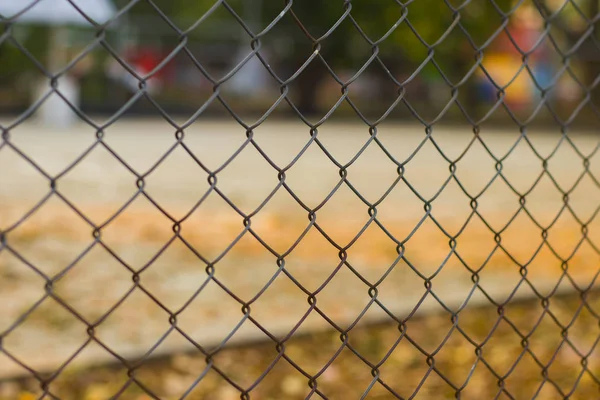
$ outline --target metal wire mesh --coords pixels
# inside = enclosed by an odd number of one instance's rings
[[[573,339],[572,329],[584,312],[596,327],[600,322],[599,310],[592,300],[600,267],[595,259],[589,259],[593,270],[583,281],[572,273],[582,246],[600,256],[596,241],[589,236],[600,208],[592,190],[587,193],[594,209],[585,219],[572,205],[571,197],[583,180],[590,180],[592,189],[600,186],[591,166],[599,145],[580,147],[568,131],[585,109],[593,116],[587,127],[597,122],[597,69],[584,78],[571,64],[583,52],[596,55],[600,50],[596,28],[600,14],[573,0],[549,7],[544,1],[519,1],[507,8],[493,0],[485,0],[500,23],[486,37],[473,39],[464,11],[479,0],[430,3],[431,13],[448,13],[449,25],[434,40],[425,39],[411,21],[411,11],[419,2],[388,2],[398,15],[392,22],[375,20],[375,25],[385,25],[385,33],[377,37],[369,36],[354,7],[366,6],[358,1],[331,1],[332,6],[312,1],[315,16],[321,8],[333,7],[335,17],[320,37],[313,32],[314,21],[296,11],[302,2],[288,0],[278,5],[278,13],[260,30],[253,29],[229,1],[219,0],[207,7],[203,15],[193,15],[193,23],[182,27],[158,0],[131,0],[102,25],[87,16],[82,2],[66,0],[88,23],[96,35],[81,52],[53,71],[33,55],[13,32],[21,21],[41,0],[24,7],[20,13],[2,18],[1,43],[18,49],[42,73],[47,85],[45,94],[13,121],[1,125],[0,157],[10,152],[33,168],[49,188],[36,204],[0,229],[0,254],[9,254],[20,261],[20,267],[34,272],[44,280],[38,287],[40,297],[0,327],[0,355],[40,387],[39,398],[64,398],[53,389],[67,368],[90,346],[97,344],[112,362],[124,368],[126,379],[115,392],[104,396],[118,399],[134,386],[151,398],[166,398],[138,375],[169,337],[178,334],[204,361],[194,369],[195,377],[177,397],[189,398],[208,376],[216,373],[240,399],[261,398],[256,389],[282,363],[301,375],[307,398],[332,398],[336,392],[325,392],[327,372],[344,351],[353,353],[352,362],[365,367],[371,377],[358,396],[362,399],[379,390],[382,397],[407,398],[442,395],[440,391],[425,392],[426,381],[439,377],[447,392],[463,399],[478,368],[489,372],[497,384],[489,398],[523,398],[520,388],[507,385],[520,363],[530,358],[540,382],[530,398],[538,397],[544,387],[552,387],[554,398],[572,398],[580,386],[600,388],[594,353],[600,337],[598,331],[585,350]],[[51,96],[58,96],[95,134],[95,140],[59,173],[51,173],[16,142],[18,131]],[[71,261],[51,275],[14,244],[13,234],[54,198],[83,220],[93,241]],[[103,123],[98,123],[63,93],[61,79],[91,52],[101,49],[135,79],[137,87],[133,96]],[[96,150],[103,149],[129,173],[130,183],[136,187],[134,194],[99,223],[60,189],[65,176]],[[20,334],[20,328],[42,305],[52,300],[78,321],[86,339],[62,361],[37,368],[14,353],[10,340],[34,340]],[[55,288],[96,247],[109,253],[133,282],[123,295],[94,318],[87,317]],[[148,7],[177,35],[177,43],[151,71],[141,75],[106,39],[114,25],[140,3]],[[114,126],[141,98],[149,101],[174,134],[172,142],[143,173],[106,140]],[[139,268],[124,259],[105,239],[104,232],[138,199],[144,198],[168,220],[173,233],[151,258]],[[132,295],[140,293],[160,308],[163,333],[141,353],[129,356],[107,344],[96,332]],[[211,85],[212,93],[186,122],[178,122],[156,99],[148,84],[170,61],[185,56]],[[246,56],[219,79],[212,75],[189,47],[189,36],[219,12],[224,12],[245,32]],[[205,279],[181,307],[173,308],[144,283],[144,274],[174,242],[192,251],[196,265],[204,269]],[[169,157],[179,151],[178,156],[191,159],[208,181],[208,189],[182,217],[171,213],[147,189],[147,183]],[[217,285],[241,310],[233,327],[208,346],[197,341],[179,322],[180,316],[209,285]],[[212,104],[221,104],[243,137],[242,144],[217,167],[211,169],[189,144],[188,131]],[[249,212],[220,187],[219,176],[247,148],[254,148],[277,178],[276,186]],[[258,59],[281,92],[265,113],[253,122],[241,116],[222,93],[224,87],[248,62]],[[244,227],[219,253],[208,256],[186,237],[185,221],[205,204],[209,196],[218,196]],[[241,296],[217,275],[223,259],[248,236],[274,257],[267,282],[252,296]],[[243,325],[257,328],[253,340],[265,340],[275,356],[247,385],[219,365],[218,357]],[[253,223],[277,193],[287,193],[309,218],[297,237],[282,252]],[[281,107],[286,107],[310,135],[291,161],[283,164],[256,139],[256,131]],[[284,279],[301,292],[309,307],[293,324],[274,331],[255,313],[255,305],[277,279]],[[308,151],[318,149],[339,173],[338,183],[313,207],[286,180]],[[311,289],[286,267],[291,254],[315,232],[337,252],[338,259],[327,278]],[[305,321],[315,316],[337,335],[335,350],[317,371],[309,371],[288,349]],[[343,325],[319,304],[321,294],[343,269],[359,279],[370,300]],[[348,105],[369,136],[347,162],[341,162],[319,134],[336,111]],[[351,191],[369,218],[348,241],[339,241],[319,219],[320,212],[343,188]],[[295,104],[293,85],[316,64],[325,69],[341,93],[320,118]],[[395,177],[381,196],[371,201],[354,184],[351,169],[372,146],[394,165]],[[377,279],[366,278],[348,254],[369,228],[378,230],[395,250],[393,260]],[[263,54],[263,43],[274,29],[283,25],[308,43],[311,51],[295,51],[302,61],[293,73],[282,77]],[[369,67],[377,67],[395,93],[393,101],[378,118],[366,117],[351,89]],[[368,46],[369,58],[348,78],[343,78],[328,61],[325,46],[344,24],[354,39]],[[378,216],[381,206],[398,186],[406,187],[419,201],[424,211],[406,234],[399,236]],[[427,65],[439,73],[448,97],[442,110],[430,118],[418,111],[406,94],[409,86]],[[409,110],[412,122],[420,123],[425,133],[403,158],[398,158],[381,137],[379,127],[401,106]],[[424,145],[431,145],[444,160],[449,174],[432,196],[424,196],[406,173]],[[356,327],[373,308],[380,313],[379,319],[394,322],[396,337],[375,361],[366,355],[361,343],[352,342]],[[424,55],[405,78],[398,77],[381,54],[387,40],[400,28],[412,33]],[[407,253],[414,237],[429,221],[448,243],[447,256],[429,273]],[[402,316],[380,297],[380,288],[393,270],[403,268],[417,275],[425,289],[416,301],[403,300],[404,293],[396,293],[405,311]],[[500,84],[484,63],[487,49],[500,35],[506,35],[523,61],[513,77]],[[481,145],[496,171],[480,192],[469,191],[457,173],[458,165],[474,145]],[[454,233],[433,212],[433,204],[449,185],[456,183],[471,208],[468,217]],[[473,132],[461,152],[451,157],[436,136],[437,126],[454,107]],[[498,226],[480,211],[480,202],[497,180],[509,186],[516,206],[511,216]],[[501,299],[479,282],[490,259],[500,252],[520,277]],[[464,76],[452,80],[436,59],[440,47],[458,32],[473,62]],[[524,261],[505,245],[508,230],[520,215],[534,224],[541,239],[532,256]],[[509,28],[511,18],[529,3],[544,21],[542,32],[531,48],[523,49]],[[410,346],[427,365],[418,381],[403,382],[398,364],[395,377],[382,377],[382,368],[389,367],[392,354],[401,346]],[[443,349],[454,334],[467,341],[473,360],[460,380],[440,367]],[[455,256],[471,281],[458,304],[450,305],[438,293],[446,283],[437,278]],[[434,332],[410,330],[410,326],[427,301],[433,301],[449,327],[434,347],[421,345]],[[549,221],[541,222],[527,202],[541,180],[549,178],[563,203]],[[482,223],[495,244],[480,262],[472,262],[457,249],[474,220]],[[529,148],[528,159],[541,169],[538,177],[524,189],[503,171],[507,161],[520,145]],[[502,156],[485,137],[485,126],[497,112],[505,112],[518,135]],[[507,92],[520,75],[528,78],[539,93],[539,102],[524,119],[507,100]],[[462,95],[474,88],[468,82],[480,73],[493,85],[495,100],[481,117],[476,117]],[[542,154],[527,129],[542,113],[549,113],[561,134],[550,152]],[[504,351],[492,340],[500,325],[507,325],[520,355],[501,371],[489,360],[491,351]],[[560,58],[560,68],[543,86],[529,60],[542,43],[550,43],[553,52]],[[482,335],[475,335],[461,324],[473,297],[479,296],[489,308],[483,310],[493,325]],[[566,255],[548,238],[557,221],[566,214],[575,219],[578,229],[574,245]],[[507,311],[518,300],[520,288],[526,287],[541,314],[524,330]],[[561,117],[552,96],[559,81],[568,75],[582,94],[566,117]],[[547,288],[539,289],[539,282],[531,278],[530,267],[546,249],[562,270]],[[565,187],[550,166],[564,147],[574,152],[583,169]],[[562,348],[571,349],[577,362],[576,380],[567,386],[550,372]],[[562,12],[569,7],[585,25],[564,48],[554,36],[553,29],[564,24]],[[558,331],[560,338],[546,359],[535,350],[536,332],[546,323]],[[564,292],[574,298],[567,319],[551,307]],[[251,256],[239,262],[240,271],[251,264]],[[525,232],[515,233],[519,241],[531,240]],[[212,329],[199,317],[196,325],[206,330]],[[10,188],[0,190],[10,199]],[[170,181],[177,185],[179,176],[172,176]],[[242,178],[252,184],[253,176]],[[598,396],[586,391],[587,398]]]

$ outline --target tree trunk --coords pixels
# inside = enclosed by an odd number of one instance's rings
[[[586,84],[590,86],[598,76],[600,73],[600,49],[594,46],[593,50],[586,53],[591,56],[591,60],[587,60],[587,80]],[[600,12],[600,0],[590,0],[590,13],[589,18],[594,19]],[[600,106],[600,87],[597,86],[591,93],[591,98],[596,106]],[[600,34],[597,29],[600,29],[600,23],[596,22],[595,31],[591,34],[595,35],[596,39],[600,39]]]
[[[292,97],[295,104],[299,111],[305,116],[313,116],[319,111],[318,96],[318,90],[327,72],[325,68],[318,59],[314,59],[296,79],[292,87],[293,87],[292,92],[296,92],[298,94]]]

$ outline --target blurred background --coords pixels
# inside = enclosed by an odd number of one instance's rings
[[[0,124],[0,400],[61,399],[375,399],[592,399],[600,397],[600,294],[597,281],[600,270],[600,169],[598,131],[600,53],[597,0],[352,1],[190,0],[0,0]],[[93,26],[74,6],[102,25]]]
[[[433,120],[448,103],[452,95],[451,85],[460,86],[458,98],[472,120],[480,120],[498,99],[498,88],[508,86],[505,99],[512,112],[524,120],[535,109],[543,92],[560,117],[566,119],[586,96],[584,87],[596,78],[600,63],[596,35],[589,20],[596,14],[598,5],[593,0],[563,1],[537,0],[516,3],[512,0],[482,1],[450,2],[433,12],[427,2],[415,2],[405,9],[393,1],[351,5],[354,22],[347,18],[322,42],[319,50],[328,65],[317,59],[288,85],[290,97],[301,113],[323,115],[339,100],[341,86],[327,68],[343,82],[355,75],[371,57],[373,48],[363,36],[376,40],[382,37],[399,21],[398,25],[378,46],[379,59],[371,63],[348,87],[350,98],[365,115],[372,118],[381,116],[401,93],[425,121]],[[156,3],[167,20],[149,2],[139,1],[112,21],[106,33],[106,46],[97,45],[71,67],[69,74],[80,86],[79,103],[84,113],[113,114],[132,96],[138,86],[131,74],[114,59],[115,54],[141,74],[148,73],[161,63],[161,69],[147,82],[153,98],[171,115],[191,115],[213,94],[214,81],[220,80],[251,52],[250,36],[228,9],[220,6],[199,24],[194,24],[215,4],[210,0],[191,3],[176,0]],[[260,41],[260,54],[282,82],[299,70],[314,49],[307,33],[316,39],[327,32],[344,13],[338,4],[325,5],[314,1],[303,1],[291,7],[308,32],[304,32],[288,12]],[[39,21],[11,25],[12,36],[43,66],[50,68],[48,60],[70,60],[91,45],[96,34],[86,21],[61,29],[60,46],[62,56],[47,54],[58,49],[48,45],[53,28]],[[222,85],[223,98],[242,115],[263,115],[280,95],[280,84],[254,56],[240,71]],[[39,68],[10,39],[1,46],[0,112],[17,113],[26,109],[36,95],[34,83],[43,77]],[[226,3],[255,35],[266,28],[283,9],[284,2],[234,1]],[[143,98],[128,108],[128,114],[155,115],[156,109]],[[464,111],[452,105],[443,120],[465,122]],[[401,102],[390,114],[391,118],[412,118],[411,110]],[[204,114],[223,115],[228,112],[217,102],[205,109]],[[491,116],[495,122],[511,121],[505,110],[501,108]],[[273,113],[283,116],[295,115],[289,106],[281,105]],[[176,51],[182,32],[186,32],[186,51]],[[350,105],[344,102],[335,116],[353,113]],[[595,116],[588,106],[579,112],[580,120]],[[544,108],[534,120],[541,122],[552,117]],[[482,68],[475,67],[481,49],[485,49]],[[452,6],[460,13],[459,25],[454,24]],[[402,22],[404,10],[410,10],[409,24]],[[115,0],[114,5],[120,9],[131,2]],[[569,71],[564,71],[564,57],[569,57]],[[431,48],[435,48],[435,59],[427,58]],[[523,54],[527,54],[527,68],[522,67]],[[544,23],[544,14],[552,23]]]

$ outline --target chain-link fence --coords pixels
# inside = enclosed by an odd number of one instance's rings
[[[0,399],[189,399],[354,398],[591,399],[600,397],[600,293],[596,280],[600,271],[598,99],[600,60],[598,0],[336,1],[200,1],[0,0],[0,107],[2,111],[0,155]]]

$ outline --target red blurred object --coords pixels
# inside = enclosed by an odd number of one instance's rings
[[[127,56],[128,60],[140,75],[146,75],[153,71],[167,56],[169,54],[163,54],[163,52],[154,47],[147,46],[138,48],[130,49]],[[169,76],[173,66],[173,62],[169,62],[161,68],[153,75],[153,79],[163,82],[167,76]]]

